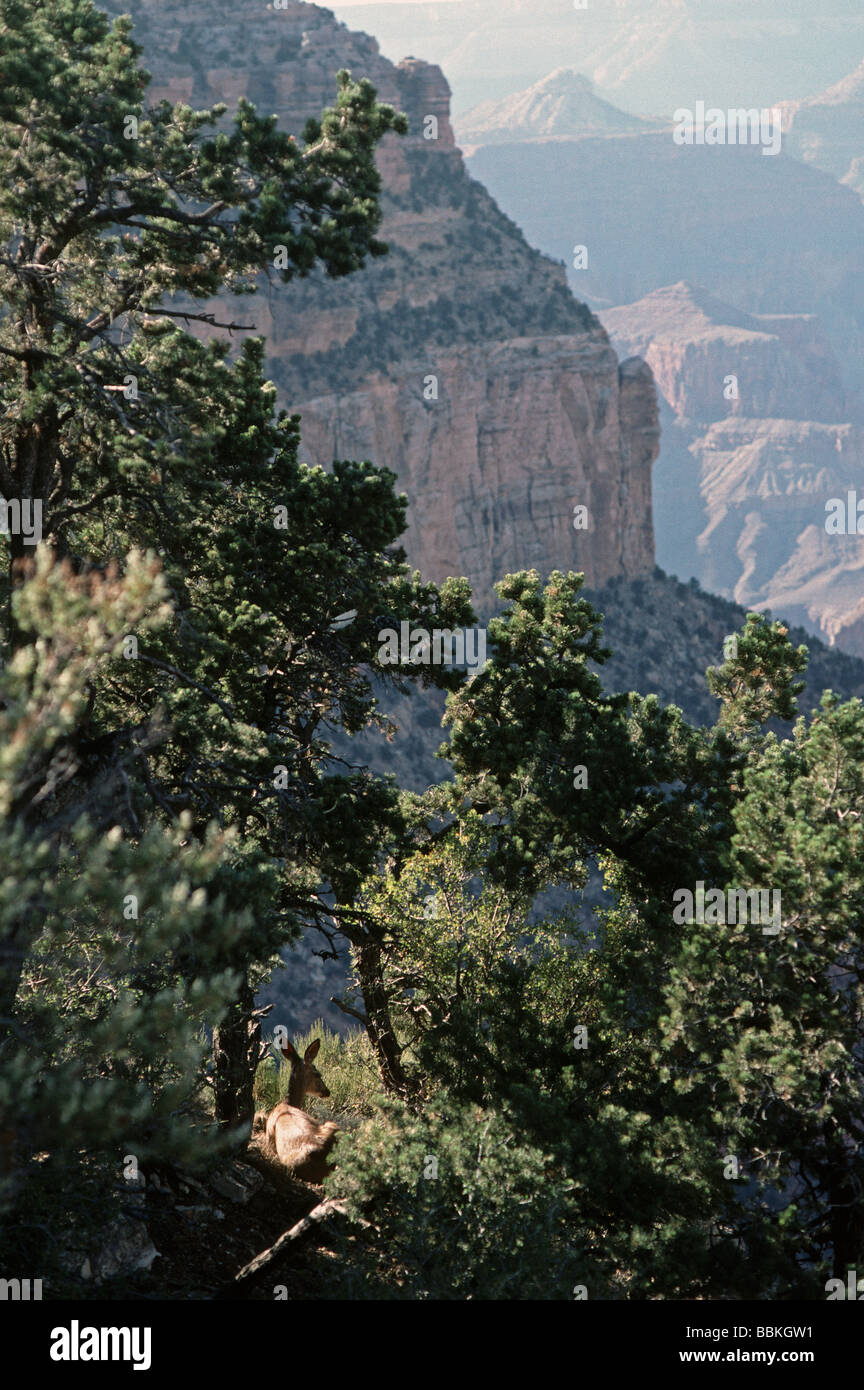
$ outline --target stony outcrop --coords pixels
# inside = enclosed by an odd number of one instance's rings
[[[392,254],[343,281],[317,276],[285,286],[275,281],[251,301],[231,304],[234,321],[251,322],[268,337],[269,369],[284,404],[301,413],[304,457],[328,466],[334,457],[366,457],[392,468],[409,499],[408,557],[432,580],[463,573],[471,579],[480,608],[490,606],[493,582],[510,568],[582,568],[592,583],[648,571],[653,565],[650,474],[658,443],[656,399],[649,371],[642,364],[619,364],[601,324],[568,290],[564,268],[536,253],[481,186],[468,176],[449,123],[449,88],[439,68],[411,57],[395,65],[380,55],[375,39],[348,31],[328,10],[291,0],[276,10],[250,0],[169,3],[165,0],[140,0],[131,8],[153,77],[153,95],[201,105],[247,97],[294,133],[333,99],[338,68],[371,78],[380,96],[409,114],[410,135],[388,138],[380,153],[385,215],[381,233]],[[573,507],[588,505],[588,530],[573,530]]]
[[[531,244],[567,263],[571,289],[598,311],[630,303],[681,280],[703,287],[725,303],[749,314],[817,314],[850,387],[864,378],[864,283],[859,268],[864,238],[864,208],[856,194],[823,171],[784,154],[765,157],[757,145],[676,146],[669,131],[574,139],[534,140],[478,147],[467,161],[469,170],[518,224]],[[574,265],[575,244],[587,246],[587,265]]]
[[[752,146],[675,146],[669,132],[572,139],[534,139],[477,148],[468,163],[535,244],[552,255],[566,256],[576,243],[587,247],[587,267],[567,270],[608,328],[619,354],[643,356],[652,368],[661,396],[662,449],[654,474],[655,537],[659,564],[742,603],[774,607],[828,639],[858,651],[861,592],[857,540],[819,535],[831,489],[864,485],[864,462],[857,425],[864,421],[864,284],[858,268],[864,237],[864,210],[858,197],[827,172],[784,155],[767,158]],[[726,394],[729,376],[736,376],[738,395]]]
[[[555,137],[574,138],[586,135],[610,135],[648,128],[648,123],[620,110],[596,94],[591,79],[571,68],[559,68],[528,88],[502,100],[483,102],[460,117],[455,122],[456,137],[467,154],[472,146],[504,143],[518,140]]]
[[[798,421],[737,419],[712,425],[705,435],[696,438],[691,449],[700,466],[707,521],[698,541],[703,557],[703,583],[752,607],[768,607],[862,656],[864,647],[853,641],[864,583],[864,551],[861,536],[826,534],[826,502],[857,488],[864,497],[864,428],[848,424],[832,425]]]
[[[593,333],[584,340],[565,336],[491,341],[482,352],[474,347],[432,352],[368,381],[359,390],[308,400],[299,406],[303,419],[303,450],[308,458],[369,457],[397,472],[412,502],[406,544],[410,556],[430,578],[466,573],[476,585],[479,601],[487,604],[493,580],[519,568],[577,568],[601,582],[612,574],[641,572],[652,553],[650,470],[659,437],[650,372],[640,362],[619,364]],[[435,374],[439,395],[436,402],[422,400],[425,373]],[[588,506],[588,530],[573,531],[574,505]]]
[[[854,71],[821,94],[807,99],[779,103],[787,149],[798,158],[830,173],[864,197],[864,59]]]
[[[859,536],[828,535],[825,530],[825,502],[857,487],[864,493],[864,416],[860,399],[844,391],[837,362],[813,316],[748,315],[683,282],[603,314],[618,351],[641,353],[651,366],[663,397],[664,437],[657,468],[658,558],[683,576],[693,573],[708,588],[753,607],[769,607],[848,650],[864,656],[864,606],[861,602],[864,557]],[[724,396],[732,376],[738,395]]]
[[[678,417],[707,422],[725,419],[732,415],[826,421],[836,421],[861,412],[861,404],[843,387],[841,367],[818,319],[814,315],[746,314],[703,290],[682,281],[653,292],[636,303],[603,311],[602,319],[618,350],[641,355],[651,366],[658,388]]]

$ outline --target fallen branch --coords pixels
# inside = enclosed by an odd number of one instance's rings
[[[303,1218],[280,1236],[272,1246],[260,1253],[238,1272],[230,1289],[236,1294],[237,1285],[255,1276],[274,1261],[290,1244],[316,1225],[334,1215],[344,1215],[346,1207],[346,1199],[328,1198],[318,1204]],[[368,1222],[362,1221],[358,1223],[367,1226]],[[231,1296],[228,1292],[220,1296]]]

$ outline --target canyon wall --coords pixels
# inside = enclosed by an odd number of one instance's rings
[[[864,479],[864,407],[860,395],[843,387],[840,366],[817,319],[809,315],[749,315],[686,283],[679,283],[603,314],[618,351],[640,352],[651,366],[663,399],[663,450],[657,467],[658,559],[684,575],[695,574],[705,587],[753,608],[767,607],[857,655],[864,655],[864,602],[861,597],[864,559],[858,535],[836,535],[826,532],[826,502],[860,488]]]
[[[864,485],[864,276],[861,269],[864,211],[849,174],[861,144],[861,68],[827,94],[784,106],[783,153],[768,157],[751,145],[677,146],[671,130],[616,130],[595,92],[562,88],[561,74],[463,117],[456,130],[477,133],[467,163],[534,243],[552,256],[567,257],[570,282],[600,317],[620,355],[638,354],[651,367],[660,396],[661,450],[654,472],[653,503],[657,560],[660,566],[750,607],[767,608],[857,655],[864,655],[861,537],[826,534],[826,503]]]
[[[864,59],[856,69],[826,91],[812,98],[780,102],[786,147],[796,157],[829,172],[864,198]]]
[[[667,131],[569,139],[536,139],[476,147],[467,162],[470,171],[518,224],[531,244],[553,257],[566,260],[571,288],[602,317],[605,309],[634,302],[659,289],[683,281],[705,288],[726,304],[750,314],[814,314],[819,317],[849,384],[864,379],[864,275],[860,261],[864,238],[864,208],[857,194],[830,174],[782,153],[767,157],[755,145],[675,145],[671,125]],[[573,247],[587,246],[587,265],[574,266]]]
[[[619,363],[603,327],[567,287],[565,270],[531,248],[481,185],[469,178],[449,122],[449,88],[439,68],[411,57],[395,65],[381,56],[374,38],[349,31],[326,9],[292,0],[276,10],[253,0],[172,3],[168,0],[127,0],[153,81],[151,94],[200,106],[246,97],[294,133],[334,98],[339,68],[372,79],[380,98],[407,112],[410,135],[387,137],[379,153],[385,219],[380,233],[391,253],[344,280],[318,275],[286,286],[275,280],[249,301],[231,299],[231,316],[268,337],[268,368],[284,405],[302,414],[302,458],[327,466],[336,458],[365,457],[392,468],[409,500],[408,557],[430,579],[467,574],[481,610],[490,607],[493,582],[510,569],[583,569],[590,584],[650,571],[654,563],[650,469],[659,445],[656,398],[650,372],[641,362]],[[573,530],[573,507],[588,505],[588,529]]]

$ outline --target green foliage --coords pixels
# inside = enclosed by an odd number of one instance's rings
[[[729,882],[769,885],[780,897],[782,924],[779,934],[764,934],[757,925],[692,928],[671,974],[659,1062],[679,1093],[690,1097],[740,1157],[742,1173],[763,1189],[782,1194],[776,1204],[785,1214],[772,1243],[785,1264],[786,1287],[834,1253],[829,1269],[842,1273],[864,1252],[864,1225],[860,1196],[864,1186],[862,1028],[864,1014],[862,924],[861,818],[864,807],[864,708],[858,699],[842,704],[828,692],[809,721],[798,720],[791,740],[781,742],[771,734],[745,768],[734,817]]]
[[[540,918],[529,895],[499,883],[487,870],[502,828],[460,804],[458,789],[442,787],[406,801],[406,818],[415,830],[415,850],[367,885],[360,906],[382,946],[382,979],[404,1056],[412,1058],[424,1116],[441,1107],[477,1107],[506,1120],[518,1139],[548,1156],[548,1177],[569,1195],[559,1231],[592,1297],[674,1297],[697,1289],[704,1297],[723,1285],[731,1260],[710,1241],[711,1220],[731,1201],[712,1142],[685,1116],[672,1114],[651,1070],[652,1007],[659,1006],[658,977],[644,996],[633,991],[619,960],[640,955],[661,980],[662,957],[624,903],[603,915],[599,928],[561,910]],[[368,1162],[369,1209],[378,1221],[377,1192],[388,1212],[387,1239],[398,1222],[398,1202],[388,1192],[391,1159],[384,1142],[363,1140],[349,1172]],[[410,1227],[411,1259],[422,1268],[436,1259],[431,1234],[439,1209],[426,1210],[401,1185],[397,1188]],[[499,1296],[569,1297],[554,1280],[544,1293]],[[485,1258],[496,1268],[498,1257],[492,1236]],[[483,1237],[480,1232],[471,1257],[480,1264]],[[332,1191],[344,1191],[340,1177],[333,1177]]]
[[[357,1117],[371,1116],[382,1099],[382,1087],[367,1034],[357,1028],[343,1036],[329,1030],[322,1020],[317,1020],[305,1034],[295,1036],[291,1040],[301,1057],[313,1040],[320,1039],[321,1047],[315,1063],[331,1093],[330,1099],[307,1096],[306,1108],[318,1120],[335,1119],[343,1123],[346,1115],[353,1124]],[[269,1110],[285,1098],[288,1088],[291,1067],[282,1057],[277,1062],[272,1050],[257,1069],[255,1089],[256,1108]]]
[[[327,1180],[327,1189],[346,1197],[351,1215],[374,1221],[374,1234],[351,1251],[351,1262],[342,1270],[339,1295],[353,1299],[548,1299],[568,1297],[581,1272],[580,1259],[567,1240],[568,1186],[551,1171],[548,1156],[518,1138],[508,1118],[470,1106],[458,1106],[439,1096],[418,1115],[396,1102],[388,1102],[373,1120],[337,1144],[338,1173]]]
[[[741,736],[749,732],[755,735],[773,717],[788,721],[794,718],[797,711],[796,697],[804,689],[804,682],[795,678],[807,668],[807,651],[803,645],[794,650],[788,640],[788,629],[779,622],[769,624],[763,615],[749,612],[744,628],[736,637],[736,652],[728,656],[722,667],[708,669],[706,676],[709,689],[723,700],[719,724]]]
[[[68,727],[67,757],[87,773],[68,778],[76,813],[119,825],[135,841],[152,819],[169,826],[186,817],[199,840],[211,822],[237,831],[234,849],[211,886],[228,904],[257,903],[252,930],[219,935],[222,971],[236,980],[235,1007],[217,1036],[217,1116],[229,1123],[245,1114],[254,1068],[242,1030],[253,990],[280,950],[322,913],[321,893],[351,894],[374,863],[381,837],[399,831],[395,790],[363,768],[345,768],[329,747],[334,726],[353,733],[377,721],[369,668],[381,619],[457,626],[472,617],[466,584],[454,581],[441,590],[408,573],[396,543],[405,523],[405,500],[393,492],[393,475],[366,462],[336,461],[330,472],[297,464],[298,418],[275,413],[275,389],[263,377],[263,344],[249,341],[232,363],[225,343],[199,341],[177,323],[202,318],[187,300],[249,289],[278,246],[287,247],[286,283],[320,265],[331,275],[347,274],[386,249],[373,236],[380,220],[375,146],[385,131],[405,129],[405,119],[377,102],[371,84],[340,74],[336,106],[308,125],[301,144],[242,102],[229,128],[222,108],[196,113],[181,105],[143,106],[147,83],[126,20],[109,23],[87,0],[44,0],[31,8],[0,0],[0,21],[10,43],[0,113],[0,156],[9,175],[0,192],[0,402],[0,489],[41,502],[46,542],[78,572],[124,566],[136,548],[158,554],[171,613],[161,623],[126,622],[133,649],[89,672]],[[9,652],[30,650],[34,631],[15,595],[30,566],[20,536],[2,542],[7,552],[5,645]],[[37,911],[15,928],[20,938],[9,969],[0,957],[2,1013],[11,1015],[21,964],[39,931]],[[422,676],[452,687],[460,677],[436,670]],[[403,689],[408,671],[382,674]],[[266,902],[255,884],[275,881]]]
[[[41,502],[46,543],[34,556],[15,533],[5,539],[0,734],[0,1200],[19,1248],[74,1285],[68,1250],[55,1259],[37,1232],[67,1229],[75,1256],[117,1206],[121,1161],[200,1163],[223,1150],[252,1096],[269,1108],[287,1089],[287,1069],[259,1059],[253,992],[303,926],[350,944],[365,1031],[341,1040],[318,1024],[297,1047],[322,1036],[318,1064],[333,1095],[313,1112],[339,1117],[338,1169],[328,1182],[359,1222],[344,1239],[341,1292],[357,1298],[569,1298],[578,1284],[594,1299],[818,1296],[820,1278],[864,1260],[862,861],[864,706],[831,696],[786,738],[807,658],[781,625],[751,613],[732,653],[707,678],[721,705],[715,729],[697,729],[654,697],[603,691],[602,618],[581,595],[582,575],[524,572],[503,578],[484,671],[375,666],[377,631],[400,623],[453,629],[474,621],[465,580],[436,585],[409,571],[399,544],[407,507],[392,474],[368,461],[335,460],[330,472],[298,463],[299,417],[279,413],[257,339],[231,358],[226,344],[192,336],[213,294],[250,291],[284,246],[283,284],[316,268],[343,276],[382,252],[376,142],[406,124],[368,85],[340,73],[335,104],[296,141],[243,101],[234,115],[145,102],[147,81],[126,19],[110,23],[86,0],[0,0],[3,65],[0,118],[0,493]],[[415,679],[447,689],[452,783],[415,798],[334,754],[333,736],[388,729],[375,689],[407,690]],[[672,894],[697,882],[780,893],[782,930],[672,921]],[[561,910],[561,890],[582,893],[592,912]]]
[[[197,840],[187,814],[169,829],[153,824],[135,837],[96,825],[112,796],[96,787],[88,819],[76,798],[62,795],[77,770],[70,756],[70,737],[88,701],[88,683],[113,661],[130,617],[146,630],[169,620],[163,587],[151,559],[131,555],[125,578],[75,577],[42,548],[34,576],[15,594],[16,615],[35,640],[18,651],[0,678],[0,721],[4,737],[0,777],[0,937],[6,961],[18,966],[15,1016],[0,1043],[0,1128],[6,1144],[0,1180],[0,1207],[6,1215],[6,1236],[26,1259],[30,1251],[51,1288],[69,1277],[58,1234],[83,1241],[118,1208],[113,1194],[129,1154],[144,1168],[154,1158],[197,1164],[220,1147],[199,1106],[206,1064],[205,1021],[218,1020],[237,980],[224,963],[227,952],[248,949],[256,917],[274,891],[273,873],[264,865],[244,881],[243,903],[232,897],[229,867],[237,852],[236,835],[211,827]],[[47,1245],[38,1236],[48,1218],[61,1224]]]
[[[147,82],[127,19],[110,23],[86,0],[0,0],[4,82],[0,102],[0,492],[41,504],[45,546],[35,563],[17,533],[3,538],[4,745],[0,757],[4,881],[0,906],[0,1044],[9,1084],[0,1096],[13,1222],[26,1206],[33,1144],[45,1148],[48,1166],[92,1164],[110,1174],[117,1144],[159,1163],[207,1156],[206,1117],[190,1132],[191,1107],[203,1112],[202,1084],[213,1082],[216,1118],[229,1127],[245,1117],[258,1048],[248,1026],[254,989],[334,886],[345,895],[371,870],[382,834],[399,828],[395,791],[362,768],[344,768],[329,748],[333,726],[359,731],[377,718],[368,667],[380,618],[459,624],[471,615],[465,583],[438,588],[408,573],[397,544],[406,511],[391,474],[368,463],[337,461],[330,473],[297,464],[298,418],[274,414],[275,390],[263,377],[263,346],[249,342],[232,363],[225,343],[200,341],[178,326],[214,318],[193,301],[251,288],[285,248],[284,284],[316,267],[343,276],[382,252],[375,146],[385,132],[405,130],[405,119],[376,101],[372,85],[340,73],[335,104],[296,141],[243,101],[235,116],[145,103]],[[214,1035],[214,1074],[205,1077],[203,1046]],[[28,1122],[10,1113],[17,1098]],[[356,623],[334,622],[352,608]]]
[[[575,1023],[590,1013],[592,962],[581,923],[573,913],[558,913],[552,921],[537,920],[530,895],[499,885],[486,872],[487,861],[498,845],[499,829],[472,809],[461,807],[454,789],[444,784],[419,797],[404,797],[405,818],[415,833],[414,851],[367,880],[357,905],[383,945],[383,981],[394,1026],[408,1055],[416,1059],[417,1082],[430,1073],[467,1084],[472,1074],[480,1080],[484,1072],[474,1055],[476,1047],[483,1048],[486,1069],[492,1064],[492,1048],[503,992],[518,985],[536,1028],[555,1030],[567,1039]],[[481,1082],[471,1093],[479,1101],[486,1097]]]
[[[805,654],[790,647],[784,630],[753,615],[715,683],[723,703],[717,729],[700,734],[650,700],[603,698],[585,662],[600,657],[595,617],[575,600],[576,577],[553,576],[542,595],[534,576],[514,576],[500,590],[512,604],[490,628],[493,660],[450,699],[456,783],[404,801],[412,839],[363,890],[362,909],[382,953],[382,976],[404,1055],[415,1059],[422,1117],[450,1103],[508,1115],[521,1139],[546,1154],[568,1191],[568,1243],[580,1252],[582,1279],[600,1297],[814,1297],[831,1251],[835,1265],[859,1258],[861,1035],[857,839],[862,707],[826,696],[821,710],[784,743],[763,726],[791,716]],[[671,892],[701,877],[710,884],[774,886],[783,892],[783,933],[777,940],[753,927],[673,926]],[[393,1237],[410,1244],[412,1268],[434,1259],[431,1236],[404,1181],[390,1193],[392,1152],[382,1137],[361,1145],[346,1172],[368,1197],[365,1212]],[[592,852],[613,900],[588,925],[557,912],[545,921],[532,901],[536,889],[584,882]],[[588,789],[567,786],[570,760],[589,766]],[[591,656],[577,655],[587,636]]]
[[[510,576],[496,587],[507,606],[489,625],[490,660],[450,699],[446,719],[453,726],[449,756],[462,789],[478,810],[506,818],[506,830],[489,861],[490,870],[510,885],[536,890],[553,867],[560,882],[579,884],[582,863],[591,855],[608,852],[642,878],[669,883],[669,842],[678,842],[682,855],[709,849],[715,839],[704,785],[710,753],[700,732],[690,729],[677,708],[662,709],[655,697],[607,695],[590,663],[602,664],[609,652],[600,645],[600,617],[580,595],[582,575],[553,573],[544,587],[535,571]],[[589,795],[574,788],[574,768],[587,768]]]

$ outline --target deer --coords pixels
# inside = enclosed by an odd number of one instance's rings
[[[320,1039],[316,1039],[307,1048],[302,1059],[289,1041],[281,1047],[282,1054],[290,1063],[291,1071],[287,1095],[270,1113],[266,1121],[265,1144],[294,1175],[304,1181],[319,1184],[335,1165],[327,1161],[340,1129],[333,1121],[318,1123],[302,1108],[306,1094],[328,1098],[330,1093],[314,1063],[320,1047]]]

